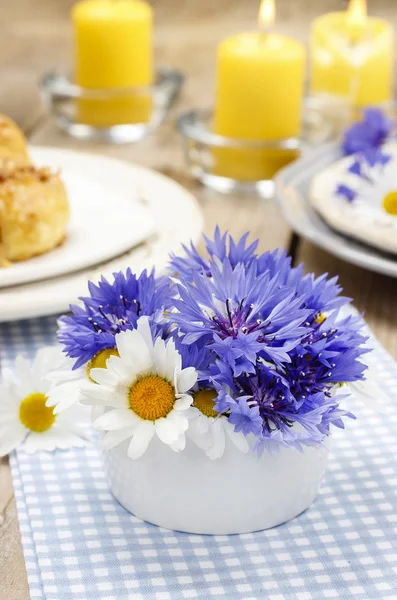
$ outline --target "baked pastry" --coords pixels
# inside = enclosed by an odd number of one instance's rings
[[[46,252],[52,249],[61,243],[65,236],[65,231],[69,218],[69,207],[66,190],[59,176],[47,168],[37,168],[25,161],[25,165],[12,158],[3,157],[0,161],[0,256],[3,261],[21,261]]]
[[[5,150],[8,155],[20,155],[26,157],[28,157],[26,138],[21,130],[13,120],[4,115],[0,114],[0,146],[1,154]]]
[[[21,154],[10,154],[8,148],[0,146],[0,171],[2,174],[3,179],[7,173],[10,174],[18,167],[31,165],[30,159],[26,156]]]

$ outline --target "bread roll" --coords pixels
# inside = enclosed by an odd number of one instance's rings
[[[5,115],[0,114],[0,145],[1,155],[4,151],[9,155],[20,155],[28,158],[27,143],[24,134],[14,121]]]

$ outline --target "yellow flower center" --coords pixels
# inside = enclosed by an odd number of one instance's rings
[[[320,325],[325,321],[326,317],[324,313],[320,312],[315,319],[316,323],[319,325]]]
[[[193,406],[199,409],[202,413],[208,417],[216,417],[220,414],[214,410],[215,400],[218,395],[216,391],[211,389],[204,389],[197,392],[194,396]]]
[[[384,208],[387,213],[394,216],[397,216],[397,190],[394,190],[390,192],[384,197],[383,204]]]
[[[95,382],[90,376],[91,369],[96,368],[106,368],[106,363],[110,356],[119,356],[118,352],[116,348],[107,348],[95,354],[93,358],[87,363],[86,369],[86,373],[90,381]]]
[[[53,408],[46,406],[47,397],[44,393],[36,392],[23,399],[20,405],[19,412],[19,419],[24,426],[32,431],[39,432],[43,432],[51,428],[55,421],[56,417],[53,413]]]
[[[142,419],[147,420],[154,421],[163,417],[166,417],[173,408],[176,399],[174,387],[166,380],[157,375],[148,375],[138,380],[129,390],[129,404],[132,411]]]

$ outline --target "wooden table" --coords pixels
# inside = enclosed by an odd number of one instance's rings
[[[0,6],[0,21],[3,25],[0,41],[0,111],[13,116],[23,128],[31,143],[74,148],[115,156],[154,168],[177,180],[195,193],[201,204],[205,217],[205,232],[211,234],[216,223],[237,237],[247,230],[260,239],[260,250],[285,246],[292,252],[295,262],[305,261],[306,270],[338,274],[347,295],[353,297],[357,307],[365,312],[367,320],[386,348],[397,358],[397,285],[396,281],[344,263],[303,240],[296,240],[273,203],[252,197],[222,196],[202,188],[191,180],[185,170],[179,137],[175,130],[175,118],[182,111],[192,107],[205,107],[211,105],[213,94],[215,49],[219,40],[233,33],[254,27],[259,0],[154,0],[156,15],[156,52],[160,63],[181,69],[187,76],[186,84],[170,119],[155,135],[135,145],[113,146],[77,142],[61,133],[49,117],[38,92],[37,81],[40,75],[53,68],[69,69],[71,62],[71,32],[69,16],[72,0],[15,0]],[[0,529],[0,600],[27,600],[29,596],[11,479],[7,460],[0,461],[0,515],[4,515],[4,522]],[[307,41],[310,19],[323,12],[345,8],[346,2],[335,0],[278,0],[278,29]],[[378,0],[369,5],[378,15],[393,20],[397,30],[397,11],[394,0]]]

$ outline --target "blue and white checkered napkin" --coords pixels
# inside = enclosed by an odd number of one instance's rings
[[[397,599],[397,410],[385,417],[358,405],[353,407],[359,419],[348,424],[348,432],[334,432],[333,455],[320,495],[310,509],[291,522],[268,531],[251,534],[212,537],[171,532],[145,523],[125,511],[113,498],[108,489],[97,448],[29,456],[21,451],[12,456],[11,461],[24,552],[32,600],[170,600],[223,598],[227,600],[317,600],[325,598],[391,599]],[[19,350],[33,351],[37,346],[54,341],[55,319],[41,319],[0,326],[0,346],[6,363]],[[376,356],[379,377],[393,397],[397,391],[397,365],[378,345]]]

